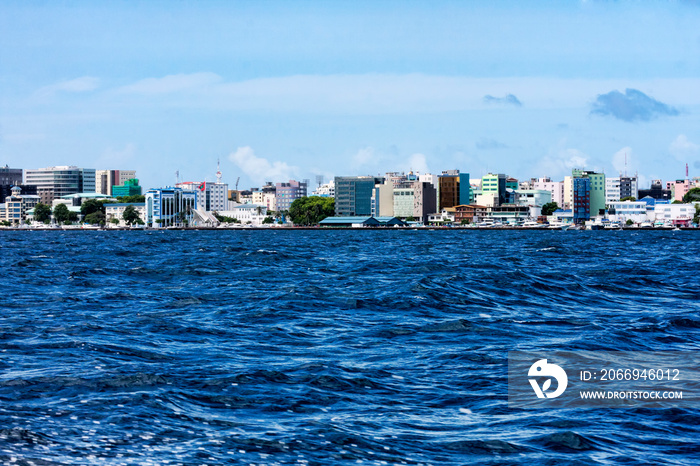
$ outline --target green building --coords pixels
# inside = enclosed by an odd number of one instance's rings
[[[590,216],[593,217],[600,215],[604,215],[606,206],[606,196],[605,187],[606,183],[604,173],[599,173],[578,169],[573,169],[572,174],[573,178],[586,178],[590,179]]]
[[[140,185],[138,179],[131,179],[125,181],[123,185],[119,186],[112,186],[112,196],[117,197],[140,195],[142,194],[142,189]]]
[[[482,194],[495,193],[495,197],[499,206],[506,203],[506,180],[507,178],[505,174],[494,174],[490,173],[482,177],[481,190]]]

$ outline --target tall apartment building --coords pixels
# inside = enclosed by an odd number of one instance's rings
[[[666,189],[671,191],[671,195],[674,200],[682,202],[682,200],[685,195],[693,186],[689,179],[681,179],[671,182],[667,182]]]
[[[602,173],[598,173],[591,171],[577,169],[573,169],[572,174],[573,178],[586,178],[590,179],[590,191],[589,195],[590,199],[590,216],[604,215],[606,206],[605,187],[605,175]],[[577,192],[575,185],[573,190]],[[576,201],[574,198],[574,204]]]
[[[435,204],[437,196],[437,192],[435,188],[431,183],[416,181],[407,181],[393,189],[393,216],[404,219],[413,218],[417,221],[427,224],[429,215],[435,213],[432,211]]]
[[[50,205],[54,199],[57,199],[67,195],[79,193],[95,193],[96,169],[81,168],[74,166],[58,166],[38,169],[28,169],[25,173],[25,185],[37,186],[37,195],[39,195],[42,203]]]
[[[276,194],[276,186],[272,182],[268,182],[261,188],[257,188],[252,190],[252,204],[264,206],[271,212],[277,211]]]
[[[289,180],[288,182],[276,183],[275,187],[276,207],[278,211],[288,211],[294,200],[307,196],[307,191],[308,183],[305,181],[301,182],[294,180]]]
[[[23,182],[23,169],[10,168],[7,164],[5,167],[0,167],[0,185],[21,185]]]
[[[368,216],[372,215],[372,204],[371,200],[375,185],[383,184],[385,179],[383,177],[363,176],[337,176],[334,178],[335,190],[335,216]]]
[[[573,213],[573,221],[576,223],[581,223],[591,219],[591,179],[587,177],[579,177],[573,176],[573,203],[572,207]]]
[[[499,206],[506,203],[507,199],[506,186],[507,188],[507,178],[505,174],[494,174],[490,173],[482,177],[481,188],[482,195],[492,194],[494,197],[494,206]],[[510,185],[517,187],[517,180],[514,180],[514,184],[511,180]]]
[[[631,197],[638,198],[638,186],[636,177],[620,176],[619,177],[605,178],[605,189],[606,205],[620,200],[627,197]]]
[[[438,181],[437,191],[438,201],[438,211],[449,207],[453,207],[457,205],[468,205],[472,200],[471,187],[468,173],[460,173],[459,170],[447,170],[437,177]]]
[[[126,181],[136,178],[136,170],[95,170],[95,192],[107,195],[113,195],[112,188],[115,186],[123,186]]]
[[[556,202],[560,208],[564,208],[565,203],[564,198],[565,189],[563,181],[557,182],[553,181],[548,176],[530,181],[531,189],[536,190],[545,190],[551,193],[552,202]]]

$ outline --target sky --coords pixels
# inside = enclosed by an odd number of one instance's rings
[[[177,170],[181,181],[214,181],[218,161],[225,182],[245,188],[292,179],[328,180],[337,175],[374,175],[391,171],[439,172],[456,168],[478,179],[487,173],[505,173],[519,179],[548,176],[560,181],[575,168],[604,171],[608,176],[639,173],[641,188],[654,179],[684,179],[686,162],[691,176],[700,176],[700,1],[579,1],[561,2],[405,0],[303,1],[4,1],[0,3],[0,165],[26,169],[62,165],[102,169],[134,169],[145,188],[174,185]]]

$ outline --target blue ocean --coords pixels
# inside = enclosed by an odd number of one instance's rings
[[[700,411],[697,407],[524,410],[508,407],[508,351],[664,351],[697,352],[700,348],[700,237],[693,231],[526,231],[430,230],[330,231],[241,230],[237,231],[0,231],[2,313],[0,317],[0,463],[26,465],[218,465],[222,464],[393,465],[614,465],[700,465]]]

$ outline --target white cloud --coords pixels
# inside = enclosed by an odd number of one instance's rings
[[[40,96],[49,96],[59,92],[76,93],[89,92],[98,88],[100,81],[98,78],[87,76],[61,82],[41,88],[35,93]]]
[[[589,156],[578,149],[566,147],[566,141],[562,139],[556,147],[552,149],[548,155],[541,158],[535,167],[537,177],[546,176],[550,176],[556,179],[560,179],[566,176],[570,176],[573,168],[585,168],[589,162]]]
[[[404,165],[403,169],[408,172],[408,171],[412,171],[415,173],[425,174],[430,173],[425,154],[420,153],[416,153],[411,155],[408,160]]]
[[[612,157],[612,165],[616,172],[615,176],[620,173],[626,173],[629,175],[634,173],[639,168],[637,165],[636,158],[631,147],[624,147],[615,153]]]
[[[147,94],[163,94],[187,91],[200,90],[213,86],[221,82],[222,78],[217,74],[205,72],[201,73],[169,75],[161,78],[149,78],[141,80],[133,84],[120,88],[120,92]]]
[[[375,150],[371,147],[361,148],[353,157],[352,160],[354,165],[358,167],[369,165],[376,165],[377,159],[378,158]]]
[[[123,164],[134,161],[136,153],[136,146],[132,143],[127,143],[124,147],[120,149],[112,147],[106,148],[96,162],[100,169],[104,168],[109,169],[121,167],[124,168]]]
[[[693,159],[700,155],[700,146],[688,140],[688,139],[684,134],[680,134],[669,146],[669,152],[679,161],[689,162],[689,159]]]
[[[229,155],[229,159],[254,183],[262,185],[265,181],[279,182],[293,179],[298,175],[299,171],[298,167],[288,165],[287,163],[277,161],[270,163],[267,159],[256,156],[253,149],[248,146],[243,147],[238,147],[237,150]]]

